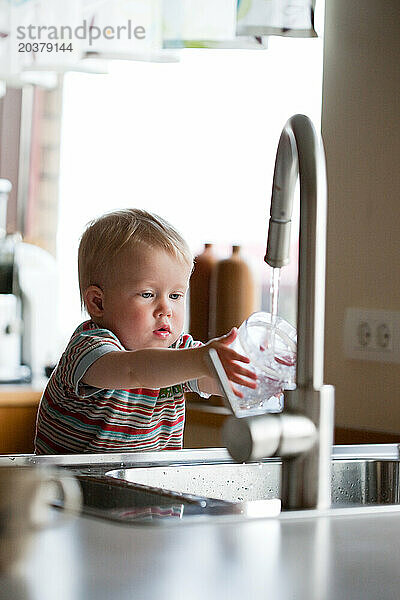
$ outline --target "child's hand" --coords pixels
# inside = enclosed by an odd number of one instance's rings
[[[236,389],[233,383],[239,384],[250,388],[255,389],[257,385],[256,381],[257,377],[254,372],[244,367],[240,363],[251,363],[249,358],[236,352],[236,351],[229,347],[237,336],[237,328],[234,328],[227,334],[211,340],[203,347],[207,353],[210,348],[215,349],[223,366],[227,376],[232,385],[232,389],[238,397],[243,397],[243,393]]]

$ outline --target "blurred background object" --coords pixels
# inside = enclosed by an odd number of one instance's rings
[[[194,339],[206,342],[210,339],[210,285],[212,272],[217,262],[217,258],[214,253],[212,244],[205,242],[203,252],[195,257],[194,269],[190,279],[190,320],[189,324],[190,332]]]
[[[45,366],[55,360],[57,343],[55,326],[56,320],[56,288],[57,272],[55,259],[46,251],[36,246],[23,242],[20,233],[7,234],[7,199],[12,186],[8,180],[0,178],[0,213],[1,217],[0,226],[0,383],[10,383],[29,382],[33,376],[44,376]]]
[[[234,244],[231,256],[216,263],[211,275],[210,310],[211,325],[210,330],[211,338],[228,333],[232,327],[238,327],[254,312],[260,308],[260,301],[254,273],[247,261],[242,255],[240,246]]]

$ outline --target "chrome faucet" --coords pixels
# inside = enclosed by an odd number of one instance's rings
[[[298,175],[300,180],[300,211],[298,284],[296,389],[284,391],[284,411],[280,414],[266,414],[228,419],[223,430],[224,442],[233,458],[240,462],[278,455],[282,458],[281,500],[283,509],[326,508],[330,506],[331,470],[331,455],[334,424],[334,387],[323,383],[325,276],[326,226],[326,179],[323,147],[309,118],[299,113],[288,120],[281,134],[276,157],[271,204],[267,251],[264,259],[271,267],[280,268],[289,262],[290,230],[295,185]]]

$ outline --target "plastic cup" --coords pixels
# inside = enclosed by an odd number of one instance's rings
[[[253,389],[236,384],[237,388],[243,393],[243,398],[235,397],[237,405],[235,409],[239,412],[253,414],[257,412],[281,412],[283,408],[283,390],[295,388],[297,341],[296,328],[280,317],[273,318],[270,313],[262,312],[255,312],[239,327],[237,337],[231,346],[238,352],[247,356],[250,360],[249,368],[257,374],[257,388]]]

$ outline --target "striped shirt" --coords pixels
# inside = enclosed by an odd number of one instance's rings
[[[52,374],[41,398],[36,426],[35,449],[36,454],[55,454],[121,452],[182,448],[185,413],[184,391],[199,392],[196,380],[160,389],[101,389],[87,385],[81,381],[87,369],[100,357],[108,352],[126,351],[118,338],[109,330],[99,328],[93,321],[86,321],[75,330],[60,360]],[[201,346],[189,334],[183,334],[172,347],[180,349]]]

